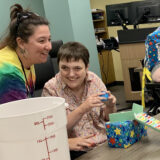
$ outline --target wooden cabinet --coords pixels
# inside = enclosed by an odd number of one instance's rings
[[[102,79],[105,84],[113,83],[115,80],[115,76],[113,62],[112,53],[111,51],[103,50],[102,52],[98,54],[100,66],[101,71]],[[108,35],[108,33],[106,25],[106,18],[105,11],[100,9],[96,9],[98,10],[92,10],[92,16],[95,33],[95,35],[99,40],[100,38],[105,39],[109,38]]]
[[[120,44],[120,53],[122,64],[123,75],[124,79],[124,83],[125,95],[126,101],[140,101],[141,99],[141,86],[142,76],[142,72],[136,72],[135,69],[138,68],[142,67],[140,60],[144,59],[145,55],[145,46],[144,42],[140,43],[122,44]]]

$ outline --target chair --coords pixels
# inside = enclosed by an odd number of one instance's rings
[[[153,116],[159,113],[160,113],[160,83],[152,82],[147,82],[146,85],[146,91],[144,92],[147,92],[148,96],[151,96],[153,100],[152,99],[152,103],[149,103],[150,107],[149,105],[149,110],[147,112],[148,114]]]
[[[45,83],[50,79],[55,76],[55,75],[58,71],[57,56],[58,51],[60,47],[63,43],[64,42],[60,40],[58,41],[52,41],[52,49],[49,53],[49,55],[47,61],[47,62],[40,64],[35,64],[35,72],[36,76],[35,91],[34,96],[37,97],[41,96],[42,91]]]
[[[50,52],[49,53],[50,57],[51,55],[51,59],[55,73],[55,74],[58,73],[59,69],[57,62],[57,54],[60,47],[61,46],[63,45],[63,41],[62,40],[58,40],[56,41],[52,41],[52,48]]]
[[[63,46],[63,41],[61,40],[56,40],[58,41],[54,41],[50,42],[52,43],[52,48],[49,53],[49,54],[51,57],[52,58],[56,58],[57,56],[58,51],[61,46],[62,44]]]
[[[151,115],[152,116],[156,115],[156,114],[160,113],[160,107],[159,109],[160,105],[160,83],[156,82],[153,82],[151,76],[151,72],[146,68],[144,64],[144,60],[141,60],[141,63],[143,68],[142,85],[142,106],[146,107],[145,106],[145,105],[149,106],[149,108],[147,112],[147,114]]]
[[[39,64],[35,64],[36,81],[35,86],[35,91],[34,96],[36,97],[40,97],[42,92],[43,87],[46,82],[54,76],[55,76],[55,72],[53,66],[50,55],[49,55],[46,63]]]

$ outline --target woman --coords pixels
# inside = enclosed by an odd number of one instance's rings
[[[48,53],[51,49],[50,35],[49,24],[47,20],[32,12],[23,9],[21,5],[17,4],[11,6],[10,21],[8,34],[0,43],[0,87],[1,85],[0,94],[0,104],[33,96],[34,87],[35,81],[35,77],[34,64],[43,63],[47,61]]]
[[[99,77],[92,72],[88,71],[89,63],[89,52],[85,46],[77,42],[69,42],[60,47],[58,54],[59,73],[45,84],[42,94],[42,96],[56,96],[63,97],[69,105],[66,109],[68,118],[68,124],[67,126],[69,138],[70,149],[78,151],[85,151],[89,149],[98,144],[102,143],[106,141],[106,134],[104,124],[108,119],[109,113],[116,112],[116,98],[108,91],[103,83]],[[109,94],[107,101],[102,101],[105,99],[100,95],[105,94],[101,92],[103,91]]]
[[[148,35],[146,40],[145,41],[146,53],[144,61],[144,67],[146,67],[151,73],[151,77],[154,82],[160,82],[160,27],[157,28],[157,29]]]

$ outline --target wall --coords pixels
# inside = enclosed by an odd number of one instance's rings
[[[105,6],[107,5],[123,3],[133,2],[138,1],[142,1],[140,0],[106,0],[108,1],[104,0],[90,0],[91,6],[91,8],[97,8],[105,10],[106,9]],[[122,68],[120,57],[120,53],[116,52],[117,51],[112,51],[113,60],[114,66],[115,75],[116,81],[123,81]],[[109,37],[117,37],[117,30],[121,30],[123,28],[120,26],[116,26],[118,27],[108,27]],[[159,25],[159,23],[155,23],[151,24],[139,25],[139,28],[156,27],[160,26]],[[130,29],[134,27],[132,26],[126,26]]]
[[[90,4],[89,0],[67,0],[69,1],[63,0],[30,0],[1,0],[0,3],[0,18],[1,22],[0,33],[0,37],[2,37],[5,33],[10,20],[9,16],[10,12],[10,6],[16,3],[22,4],[21,5],[25,8],[29,8],[33,11],[38,13],[40,15],[45,17],[46,16],[50,22],[50,27],[53,41],[54,40],[58,40],[62,39],[65,42],[71,40],[79,41],[86,45],[90,52],[91,56],[90,61],[91,61],[90,66],[90,70],[91,70],[101,77],[99,65],[98,60],[98,56],[96,46],[92,21],[91,13]],[[46,11],[44,10],[44,6],[46,7]]]
[[[69,1],[63,0],[43,0],[45,11],[46,16],[49,21],[50,21],[52,29],[53,29],[53,39],[59,39],[63,40],[63,42],[73,41],[77,41],[83,43],[88,49],[90,53],[90,67],[89,69],[94,72],[99,76],[101,77],[97,50],[96,45],[96,41],[95,39],[93,26],[91,13],[90,2],[89,0],[67,0]]]
[[[9,23],[10,19],[9,15],[10,13],[10,6],[16,3],[17,3],[21,4],[24,8],[28,8],[42,16],[45,16],[43,5],[43,1],[41,0],[36,1],[38,0],[1,0],[0,3],[0,17],[1,23],[0,32],[0,36],[2,36],[6,31],[6,29]]]

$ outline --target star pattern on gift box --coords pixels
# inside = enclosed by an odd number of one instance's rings
[[[146,131],[148,127],[145,125],[144,128]]]
[[[124,148],[127,148],[132,144],[128,143],[128,145],[125,145],[124,143]]]
[[[115,131],[116,135],[121,135],[121,130],[117,128],[113,131]]]
[[[141,139],[141,137],[147,135],[147,131],[144,128],[145,126],[136,121],[126,121],[122,122],[111,122],[113,123],[107,122],[105,126],[106,126],[106,132],[108,140],[108,143],[110,147],[123,148],[127,148],[133,144]]]
[[[110,128],[110,125],[106,125],[106,128]]]
[[[119,142],[122,143],[124,141],[121,139],[119,139]]]
[[[113,146],[115,143],[115,138],[110,137],[112,138],[110,138],[110,142]]]
[[[132,130],[130,134],[130,137],[134,137],[134,131]]]

